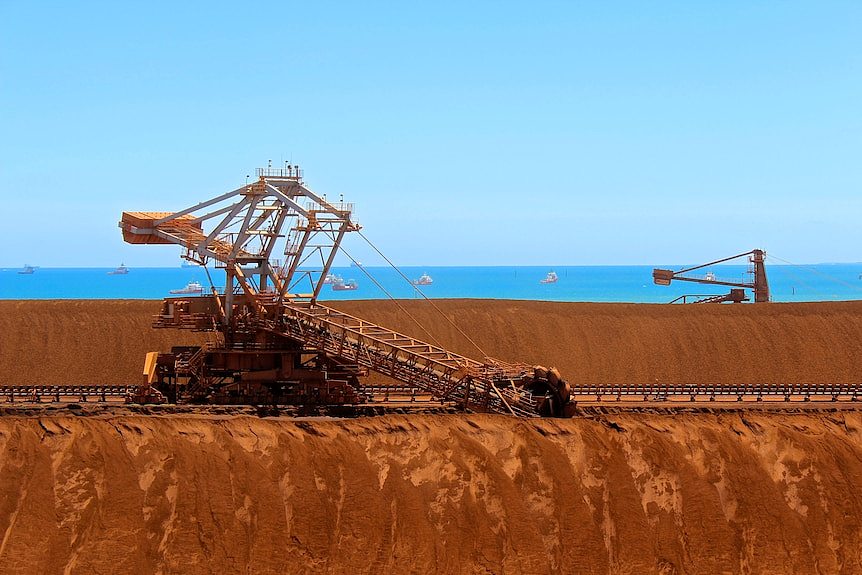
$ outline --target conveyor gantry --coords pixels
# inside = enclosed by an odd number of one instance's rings
[[[537,415],[537,405],[524,389],[524,384],[532,382],[534,368],[521,364],[509,364],[488,358],[486,364],[469,358],[320,304],[293,304],[285,307],[281,325],[270,321],[266,329],[278,331],[291,338],[322,351],[343,361],[357,364],[427,392],[437,399],[458,404],[475,410],[524,415]]]

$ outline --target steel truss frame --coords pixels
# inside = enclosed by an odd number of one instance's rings
[[[270,301],[316,301],[341,242],[347,232],[360,230],[359,224],[352,220],[353,204],[341,202],[332,203],[309,189],[302,180],[299,168],[258,168],[256,181],[211,199],[149,221],[146,225],[137,225],[125,214],[119,226],[129,235],[141,237],[143,243],[174,243],[185,248],[184,258],[204,266],[211,260],[226,271],[225,300],[221,314],[222,324],[230,324],[236,294],[244,294],[256,312],[263,312],[263,303]],[[271,258],[278,238],[285,238],[285,264],[277,265]],[[213,224],[211,231],[204,231],[204,224]],[[289,228],[288,234],[281,234],[286,224]]]

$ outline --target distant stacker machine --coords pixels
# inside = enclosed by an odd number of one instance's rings
[[[765,267],[765,252],[759,249],[755,249],[751,251],[676,271],[665,269],[653,269],[654,283],[658,285],[669,286],[672,281],[681,281],[712,285],[728,286],[732,288],[729,293],[716,295],[683,295],[670,302],[695,303],[722,303],[726,302],[739,303],[749,300],[745,292],[745,288],[753,290],[755,303],[768,302],[770,298],[768,282]],[[716,278],[713,273],[708,273],[704,276],[696,276],[684,275],[691,272],[747,256],[751,265],[749,271],[752,277],[751,281],[730,281]]]

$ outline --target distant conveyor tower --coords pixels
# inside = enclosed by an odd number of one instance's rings
[[[770,301],[770,295],[765,266],[765,259],[766,253],[760,249],[755,249],[751,251],[676,271],[664,269],[653,269],[654,284],[668,286],[675,280],[702,284],[728,286],[733,287],[728,294],[712,295],[685,295],[675,299],[671,303],[679,301],[687,303],[689,297],[693,300],[689,303],[722,303],[727,302],[738,303],[749,301],[744,288],[753,289],[755,303],[765,303]],[[709,273],[705,276],[687,276],[683,274],[747,256],[751,265],[749,272],[752,277],[752,281],[727,281],[715,278],[713,274]]]
[[[371,400],[360,379],[371,369],[444,402],[472,410],[530,416],[571,414],[570,387],[555,371],[504,362],[486,357],[482,363],[319,304],[317,300],[344,236],[361,228],[352,217],[353,204],[329,201],[307,188],[299,166],[258,168],[256,181],[177,212],[123,212],[120,224],[125,242],[136,244],[177,244],[184,248],[183,257],[204,267],[211,261],[225,273],[225,288],[205,296],[166,298],[153,325],[158,328],[180,328],[213,333],[215,341],[204,347],[174,347],[170,353],[150,352],[145,360],[144,381],[134,400],[175,402],[281,404],[305,406],[361,404]],[[271,256],[283,239],[285,262],[280,266]]]

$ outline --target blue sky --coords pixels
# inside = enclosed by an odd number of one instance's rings
[[[238,186],[255,167],[290,159],[302,165],[311,189],[355,201],[367,235],[397,263],[405,265],[540,265],[702,262],[759,247],[793,262],[860,261],[862,202],[862,2],[436,2],[430,3],[325,2],[221,3],[205,2],[34,2],[3,0],[0,4],[0,186],[4,216],[0,232],[0,266],[179,265],[179,248],[123,245],[116,223],[122,210],[177,210]],[[378,262],[356,237],[346,246],[367,263]]]

